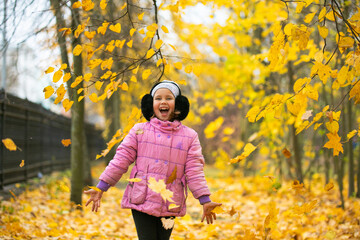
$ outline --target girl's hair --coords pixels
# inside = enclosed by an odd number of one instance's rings
[[[175,115],[173,120],[177,120],[181,121],[185,119],[189,113],[189,109],[190,105],[188,100],[187,97],[186,97],[181,94],[181,90],[179,86],[174,82],[169,82],[175,85],[179,90],[179,94],[175,99]],[[149,121],[154,116],[153,103],[153,98],[151,95],[152,91],[157,85],[161,83],[162,82],[157,82],[151,89],[149,94],[144,95],[141,101],[141,110],[144,117]]]

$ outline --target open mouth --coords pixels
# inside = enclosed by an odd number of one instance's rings
[[[165,107],[163,107],[159,109],[161,114],[164,115],[168,114],[169,110],[169,108]]]

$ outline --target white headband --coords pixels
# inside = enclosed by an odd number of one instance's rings
[[[162,88],[165,88],[170,90],[174,96],[175,98],[180,95],[180,88],[178,84],[172,81],[165,80],[163,81],[154,87],[154,88],[150,93],[153,98],[155,93],[158,89]]]

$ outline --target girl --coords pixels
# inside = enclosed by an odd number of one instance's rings
[[[197,133],[192,129],[181,124],[181,120],[185,119],[189,111],[189,101],[181,92],[179,85],[172,81],[165,80],[154,85],[149,93],[143,97],[141,103],[141,110],[148,122],[136,124],[129,132],[117,149],[116,154],[102,173],[97,187],[101,192],[91,189],[84,192],[90,195],[90,199],[86,202],[86,206],[92,202],[92,211],[98,211],[103,193],[116,184],[131,164],[136,162],[129,177],[143,179],[138,182],[129,182],[125,190],[122,201],[122,208],[131,208],[139,240],[169,239],[173,228],[162,224],[162,218],[168,218],[185,215],[186,211],[187,186],[203,207],[202,223],[206,217],[208,225],[216,219],[216,214],[211,211],[222,204],[210,201],[210,194],[203,171],[204,161]],[[166,188],[173,192],[172,202],[164,201],[160,194],[154,192],[148,188],[148,182],[150,178],[155,178],[158,182],[161,178],[166,184]]]

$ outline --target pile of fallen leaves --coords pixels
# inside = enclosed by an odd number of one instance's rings
[[[346,199],[345,210],[341,209],[337,186],[331,183],[325,185],[323,178],[315,174],[311,182],[306,182],[305,186],[296,181],[280,182],[272,176],[243,177],[237,172],[218,171],[212,168],[206,169],[208,183],[212,192],[211,200],[223,203],[222,207],[215,209],[218,217],[215,224],[209,225],[200,222],[202,211],[200,204],[189,194],[187,202],[187,216],[180,218],[176,218],[172,239],[311,239],[360,239],[360,199]],[[137,239],[135,229],[130,210],[121,209],[120,205],[123,192],[123,187],[126,183],[126,176],[119,183],[120,188],[112,188],[104,195],[101,207],[98,213],[91,212],[91,207],[86,207],[82,211],[74,209],[69,200],[69,191],[70,185],[68,177],[59,174],[55,177],[33,190],[27,190],[17,196],[14,194],[10,200],[1,200],[0,207],[0,239]],[[105,168],[102,164],[93,169],[95,177]],[[83,197],[86,202],[87,196]]]

